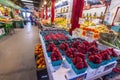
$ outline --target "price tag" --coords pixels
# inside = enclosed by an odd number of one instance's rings
[[[2,35],[2,29],[0,29],[0,35]]]
[[[5,32],[4,28],[1,28],[2,34],[5,34]]]
[[[79,24],[84,24],[85,19],[81,18],[79,18]]]
[[[86,77],[87,73],[84,74],[79,76],[75,78],[69,80],[84,80]]]
[[[104,70],[105,71],[110,69],[114,67],[115,63],[113,63],[111,64],[106,66]]]
[[[94,34],[94,33],[90,31],[86,31],[86,37],[93,38]]]

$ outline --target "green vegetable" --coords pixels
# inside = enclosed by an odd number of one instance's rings
[[[101,43],[110,47],[117,47],[112,44],[105,41],[106,40],[99,39],[98,41]]]

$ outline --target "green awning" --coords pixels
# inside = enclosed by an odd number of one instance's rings
[[[20,7],[12,2],[13,1],[7,0],[0,0],[0,3],[6,6],[11,7],[16,9],[20,9],[21,11],[21,7]]]

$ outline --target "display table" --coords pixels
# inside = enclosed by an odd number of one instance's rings
[[[112,62],[111,62],[108,64],[100,67],[96,69],[91,69],[93,68],[88,67],[87,71],[81,74],[76,75],[74,71],[72,69],[70,65],[66,60],[64,56],[63,55],[63,60],[62,65],[58,67],[59,66],[55,67],[52,66],[50,58],[47,56],[47,53],[45,43],[41,34],[40,35],[39,34],[42,45],[43,50],[45,59],[48,72],[49,78],[51,80],[79,80],[77,79],[82,80],[93,80],[101,77],[102,76],[103,76],[111,72],[114,67],[115,67],[117,63],[116,61]]]
[[[13,24],[15,28],[19,27],[20,28],[24,28],[23,20],[13,20]]]

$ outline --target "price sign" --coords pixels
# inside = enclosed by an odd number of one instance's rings
[[[0,35],[6,34],[5,33],[5,32],[4,28],[0,28]]]
[[[115,63],[113,63],[111,64],[106,66],[104,70],[105,71],[110,69],[114,67]]]
[[[79,18],[79,24],[84,24],[85,19],[81,18]]]
[[[86,77],[87,73],[84,74],[72,79],[68,79],[71,80],[84,80]]]
[[[94,33],[90,31],[86,31],[86,37],[93,38],[94,37]]]

